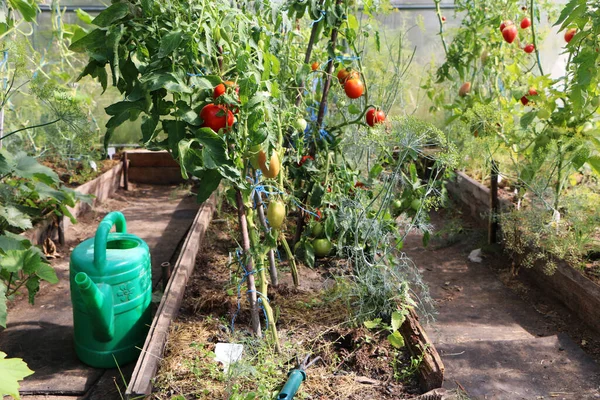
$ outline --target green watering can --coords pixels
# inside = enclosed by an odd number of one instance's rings
[[[137,358],[144,343],[151,321],[151,307],[152,287],[150,253],[147,244],[137,236],[126,233],[126,220],[121,212],[111,212],[100,223],[94,238],[90,238],[81,243],[73,250],[70,260],[70,284],[73,309],[74,335],[76,354],[81,361],[91,366],[99,368],[111,368],[129,363]],[[116,233],[110,233],[114,224],[116,228]]]

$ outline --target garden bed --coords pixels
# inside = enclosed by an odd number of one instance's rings
[[[280,263],[280,286],[269,289],[270,304],[276,310],[280,310],[278,325],[283,354],[275,355],[269,340],[257,341],[250,336],[250,314],[244,297],[238,310],[237,285],[230,280],[237,275],[237,263],[231,263],[231,254],[235,254],[235,243],[228,235],[227,220],[216,220],[209,229],[196,261],[195,271],[187,285],[179,315],[170,328],[164,353],[149,352],[147,358],[156,360],[161,356],[160,368],[155,378],[153,398],[169,399],[176,395],[204,398],[241,398],[253,392],[260,398],[271,395],[282,387],[286,380],[288,371],[294,368],[296,356],[303,360],[305,355],[320,356],[324,362],[315,364],[307,370],[308,380],[301,386],[299,395],[328,398],[361,399],[369,398],[388,399],[409,398],[420,391],[416,373],[420,364],[412,359],[408,348],[394,349],[386,339],[388,332],[383,329],[352,328],[347,325],[348,311],[333,277],[338,267],[333,259],[323,259],[314,270],[299,266],[300,286],[294,289],[284,263]],[[222,367],[213,360],[215,345],[219,342],[242,343],[246,349],[241,362],[227,374],[223,373]],[[139,387],[135,374],[127,394],[134,395],[148,394],[149,379],[144,379],[148,386]],[[232,330],[232,315],[236,316]]]
[[[591,327],[600,332],[600,286],[590,279],[580,271],[572,267],[562,260],[556,262],[557,268],[553,275],[544,274],[544,265],[539,261],[531,268],[522,268],[521,271],[529,276],[542,288],[579,316],[582,320],[587,322]],[[458,201],[470,211],[471,216],[481,223],[489,218],[490,210],[490,189],[461,172],[457,172],[457,178],[447,184],[448,192]],[[506,210],[512,207],[512,203],[505,199],[500,199],[501,210]]]

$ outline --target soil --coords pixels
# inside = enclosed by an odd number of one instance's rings
[[[238,288],[231,278],[239,274],[235,253],[236,243],[230,239],[235,235],[234,224],[225,220],[215,219],[207,233],[205,243],[199,253],[194,274],[189,281],[178,318],[172,325],[164,358],[155,381],[154,399],[170,399],[175,395],[181,395],[185,398],[228,399],[236,389],[240,394],[256,393],[258,399],[265,390],[271,398],[286,381],[288,372],[295,367],[297,356],[301,361],[308,353],[313,358],[319,356],[322,360],[307,369],[308,378],[301,386],[297,398],[322,399],[404,399],[420,392],[416,381],[410,372],[410,357],[405,349],[395,350],[386,339],[387,332],[347,326],[348,312],[345,304],[334,296],[334,283],[331,272],[335,267],[333,260],[320,261],[318,267],[311,269],[299,264],[300,286],[293,288],[285,260],[279,263],[280,283],[277,288],[270,287],[268,292],[271,305],[278,316],[277,327],[282,345],[282,355],[276,356],[268,344],[259,345],[250,338],[250,313],[245,299],[238,305]],[[241,370],[270,368],[269,373],[255,377],[234,373],[224,376],[211,353],[219,342],[244,343],[245,347]],[[405,370],[403,382],[394,379],[394,373]]]

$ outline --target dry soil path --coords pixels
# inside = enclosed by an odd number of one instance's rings
[[[502,282],[497,272],[499,267],[509,267],[503,255],[485,256],[482,263],[468,261],[469,252],[481,245],[481,237],[470,231],[467,235],[454,236],[454,244],[434,239],[428,248],[422,248],[420,234],[410,235],[403,248],[422,271],[438,310],[436,321],[426,326],[427,331],[442,357],[446,370],[444,386],[449,389],[464,388],[471,399],[504,399],[508,400],[527,399],[600,399],[600,367],[591,356],[585,353],[569,335],[560,331],[549,316],[527,302]],[[449,222],[434,214],[433,222],[437,229],[448,227]]]
[[[21,383],[23,399],[33,400],[44,399],[63,400],[96,399],[109,400],[121,398],[115,384],[124,382],[118,371],[91,368],[78,361],[73,348],[73,331],[72,310],[69,291],[69,258],[71,250],[83,240],[94,235],[99,222],[110,211],[122,211],[127,221],[127,231],[140,237],[147,242],[151,253],[153,282],[156,289],[161,277],[160,263],[173,261],[177,248],[187,232],[198,208],[194,197],[174,186],[130,185],[130,191],[119,190],[113,197],[80,218],[77,225],[70,226],[66,233],[66,244],[58,249],[62,257],[52,261],[60,280],[57,285],[43,285],[33,307],[20,298],[9,310],[7,327],[0,335],[0,348],[11,357],[23,358],[35,373]],[[124,375],[130,375],[134,365],[122,366]]]

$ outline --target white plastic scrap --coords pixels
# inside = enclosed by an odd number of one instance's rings
[[[482,258],[481,256],[482,252],[481,249],[474,249],[476,250],[471,251],[468,257],[468,258],[471,262],[480,263],[482,262]]]
[[[241,359],[243,351],[243,344],[221,343],[217,343],[215,349],[215,360],[222,363],[224,367],[224,372],[227,373],[228,371],[229,365],[238,361]]]

